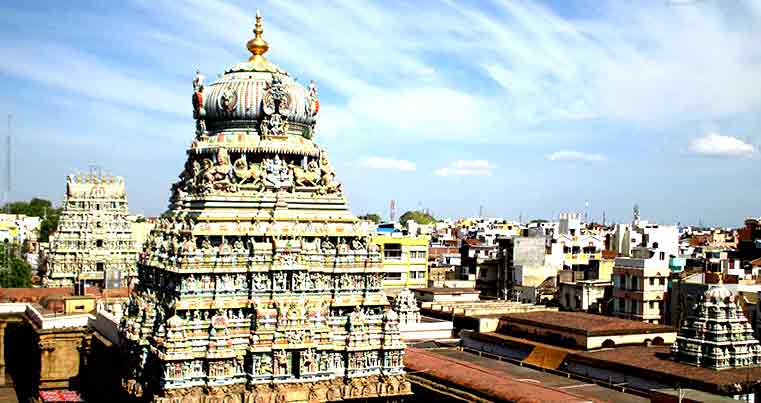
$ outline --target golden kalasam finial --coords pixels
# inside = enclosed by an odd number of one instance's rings
[[[248,61],[253,61],[258,58],[262,56],[269,49],[269,45],[262,37],[263,30],[262,25],[262,20],[261,13],[257,9],[255,28],[253,32],[255,33],[255,37],[247,42],[247,48],[252,54]]]

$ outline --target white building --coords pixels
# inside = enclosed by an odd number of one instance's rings
[[[665,311],[665,299],[670,271],[668,257],[663,258],[659,253],[648,259],[622,257],[616,259],[613,274],[613,284],[614,314],[618,317],[654,323],[663,323]]]
[[[633,252],[636,248],[645,248],[657,252],[663,252],[667,258],[671,256],[676,257],[680,256],[679,237],[679,230],[676,226],[652,224],[641,221],[632,225],[628,224],[617,224],[611,237],[611,248],[621,256],[632,256]]]

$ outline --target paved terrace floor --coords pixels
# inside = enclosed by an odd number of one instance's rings
[[[2,385],[0,385],[0,402],[7,403],[18,403],[16,392],[13,383],[13,381],[7,373],[5,379],[5,383]]]
[[[643,403],[651,401],[642,397],[621,392],[594,384],[587,383],[577,380],[532,369],[454,349],[425,350],[425,352],[437,355],[445,359],[451,359],[473,365],[473,368],[483,371],[507,381],[518,382],[522,384],[543,387],[548,393],[544,396],[538,395],[524,396],[535,401],[557,401],[557,392],[573,395],[584,400],[628,403]],[[445,360],[441,365],[446,365]]]

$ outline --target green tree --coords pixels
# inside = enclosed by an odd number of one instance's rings
[[[53,207],[52,203],[48,200],[39,198],[32,198],[29,202],[23,201],[18,201],[9,203],[4,206],[3,210],[11,214],[22,214],[28,216],[38,217],[42,218],[39,233],[39,240],[46,243],[49,239],[49,234],[57,228],[61,209]]]
[[[369,213],[358,217],[359,219],[364,220],[370,221],[376,224],[380,223],[381,222],[381,218],[379,214],[373,213]]]
[[[24,260],[16,256],[13,249],[17,246],[5,243],[0,246],[0,287],[7,288],[26,288],[31,287],[31,266]]]
[[[407,222],[411,220],[415,221],[416,223],[425,225],[435,223],[437,220],[432,216],[422,211],[413,211],[406,211],[400,218],[400,223],[404,226],[406,226]]]

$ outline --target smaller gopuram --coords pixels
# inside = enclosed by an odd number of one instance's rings
[[[421,320],[420,311],[414,294],[410,289],[406,288],[399,292],[393,303],[392,308],[399,314],[399,324],[404,326],[418,324]]]
[[[50,248],[44,266],[43,283],[45,287],[70,287],[76,284],[86,287],[127,287],[131,278],[136,275],[137,250],[131,232],[131,223],[128,219],[128,207],[124,179],[92,171],[86,174],[68,175],[66,193],[57,229],[50,237]]]
[[[761,345],[753,336],[753,329],[731,291],[720,285],[710,287],[705,293],[702,300],[697,303],[680,328],[676,341],[672,346],[672,352],[675,359],[680,362],[717,370],[724,369],[756,366],[761,364]]]

